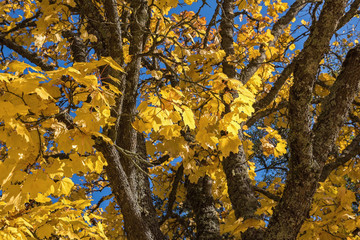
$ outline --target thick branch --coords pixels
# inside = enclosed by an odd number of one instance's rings
[[[109,30],[105,23],[106,23],[106,21],[102,16],[102,15],[96,6],[92,1],[86,0],[75,0],[82,16],[87,19],[89,24],[91,25],[93,29],[99,32],[100,34],[101,39],[98,39],[98,41],[103,41],[108,38],[107,37],[109,33]]]
[[[79,35],[69,30],[62,32],[62,36],[65,38],[69,38],[68,39],[70,43],[70,47],[73,58],[75,62],[85,62],[87,53],[86,52],[86,47]]]
[[[328,154],[333,146],[335,141],[338,136],[341,127],[347,119],[350,107],[355,97],[358,93],[360,86],[360,45],[358,45],[349,51],[344,62],[340,73],[330,90],[330,94],[324,99],[322,106],[322,111],[313,129],[314,136],[314,156],[316,161],[321,165],[325,163],[328,157]]]
[[[331,173],[333,171],[339,167],[344,165],[345,164],[353,158],[360,154],[360,135],[357,135],[352,141],[343,151],[339,157],[337,157],[335,161],[327,164],[324,167],[320,177],[320,182],[324,182]]]
[[[253,106],[256,111],[260,109],[264,108],[270,104],[276,97],[281,88],[285,82],[290,76],[292,73],[294,69],[294,64],[292,63],[286,66],[286,67],[278,78],[274,85],[271,89],[269,93],[264,97],[255,103]],[[342,27],[349,21],[358,13],[358,11],[360,4],[360,0],[355,0],[352,4],[349,11],[341,18],[337,27],[337,31],[338,30]],[[295,58],[293,62],[295,62],[297,58]],[[274,27],[275,29],[275,24]]]
[[[149,226],[144,222],[143,216],[141,212],[141,208],[138,203],[128,180],[127,175],[124,170],[121,163],[121,158],[117,149],[113,146],[105,142],[101,139],[97,138],[96,141],[96,149],[102,152],[102,153],[107,160],[108,164],[106,168],[106,172],[109,179],[111,187],[117,201],[121,208],[124,218],[126,222],[126,230],[129,234],[129,239],[143,239],[149,240],[155,239]]]
[[[49,71],[54,70],[54,66],[51,65],[45,62],[41,57],[37,55],[37,53],[32,52],[29,50],[11,40],[7,39],[4,34],[0,34],[0,44],[3,45],[4,45],[10,49],[11,49],[19,54],[23,57],[27,59],[32,63],[38,66],[44,71]]]
[[[317,185],[319,175],[321,168],[313,158],[313,151],[312,140],[310,108],[314,83],[321,59],[328,49],[331,38],[336,31],[339,20],[343,15],[346,4],[346,0],[327,0],[324,5],[318,20],[313,26],[309,37],[304,44],[304,48],[294,63],[294,83],[290,90],[289,105],[289,124],[290,128],[289,139],[289,144],[291,157],[289,164],[289,173],[282,198],[276,207],[265,234],[265,239],[277,240],[286,239],[295,239],[302,225],[308,214]],[[328,132],[332,128],[327,127]],[[324,155],[328,155],[325,149]]]
[[[357,14],[359,14],[360,0],[355,0],[351,5],[349,11],[345,13],[343,17],[341,18],[337,27],[337,31],[338,30],[344,26],[347,23]]]
[[[110,21],[109,30],[110,30],[109,47],[110,56],[117,62],[121,65],[123,64],[124,60],[123,56],[122,39],[120,21],[117,8],[117,1],[115,0],[105,0],[104,3],[105,12],[108,20]]]
[[[155,209],[153,208],[149,184],[147,177],[144,173],[148,170],[142,165],[140,170],[138,164],[125,158],[120,156],[118,161],[110,155],[107,159],[109,166],[107,170],[114,194],[120,196],[125,194],[134,196],[131,200],[117,199],[124,217],[124,227],[129,239],[164,239],[157,221]],[[132,55],[132,60],[126,67],[126,75],[121,84],[120,89],[123,94],[117,101],[117,105],[115,109],[118,115],[118,118],[114,129],[110,129],[108,133],[115,142],[122,149],[132,152],[140,152],[146,158],[144,143],[144,139],[138,139],[138,134],[132,126],[132,122],[136,112],[136,103],[138,86],[141,64],[141,59],[140,55],[143,51],[144,44],[147,36],[144,31],[147,27],[149,14],[147,1],[143,0],[134,0],[129,3],[132,10],[130,21],[130,31],[132,38],[130,41],[129,54]],[[122,64],[122,50],[116,48],[122,48],[121,32],[116,0],[105,0],[106,15],[111,23],[109,30],[114,32],[108,33],[107,44],[109,55],[113,57],[119,64]],[[143,225],[137,224],[137,212],[140,212]],[[138,233],[147,229],[149,229],[145,236],[139,237]],[[116,176],[125,174],[126,180]],[[125,201],[133,201],[134,208]],[[118,188],[117,185],[123,185],[128,184],[126,187]]]
[[[165,239],[160,229],[160,224],[159,224],[155,208],[153,204],[152,192],[150,186],[148,169],[147,164],[142,162],[136,163],[141,167],[142,171],[137,171],[136,181],[137,183],[136,188],[137,200],[139,204],[143,219],[149,227],[152,232],[154,239]],[[146,147],[145,136],[141,133],[137,133],[137,152],[144,160],[147,156]]]

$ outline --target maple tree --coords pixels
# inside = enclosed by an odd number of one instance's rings
[[[293,1],[289,4],[280,0],[228,0],[208,1],[184,0],[5,0],[0,3],[0,187],[0,239],[305,239],[360,239],[359,195],[360,168],[358,163],[360,152],[360,46],[357,39],[360,35],[355,26],[360,6],[360,0]],[[112,192],[95,201],[93,195],[109,187]]]

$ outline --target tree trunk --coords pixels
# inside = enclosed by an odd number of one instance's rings
[[[206,176],[199,178],[198,183],[192,183],[188,180],[186,180],[187,197],[187,201],[189,201],[192,208],[195,216],[196,228],[197,229],[196,236],[196,240],[216,240],[221,239],[220,234],[220,230],[218,214],[215,207],[215,203],[212,194],[212,181],[210,177],[206,175]]]

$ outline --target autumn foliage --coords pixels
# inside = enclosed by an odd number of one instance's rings
[[[319,1],[243,0],[196,1],[192,0],[2,0],[0,7],[0,239],[215,239],[304,239],[360,239],[359,192],[360,168],[358,164],[360,151],[360,54],[358,19],[360,1],[332,0]]]

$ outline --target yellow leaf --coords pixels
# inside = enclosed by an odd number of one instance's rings
[[[55,227],[52,225],[48,223],[47,223],[43,225],[36,230],[36,235],[41,239],[45,239],[51,237],[52,233],[54,233]]]
[[[105,108],[102,112],[103,116],[107,118],[111,116],[110,111],[108,108]]]
[[[207,148],[214,149],[218,143],[219,141],[215,134],[207,132],[203,127],[201,130],[199,130],[196,136],[196,140],[200,143],[202,147],[206,149]]]
[[[0,116],[2,117],[6,116],[11,117],[17,114],[24,115],[26,115],[28,112],[29,107],[21,104],[22,105],[14,105],[11,103],[7,101],[0,101]]]
[[[63,161],[58,158],[52,160],[53,162],[50,166],[45,169],[45,172],[52,178],[62,177],[64,174],[64,169],[63,169],[65,165],[64,161]]]
[[[98,132],[93,132],[95,133],[91,133],[94,135],[102,138],[104,141],[110,143],[108,144],[113,144],[112,140],[110,138],[103,134]]]
[[[229,104],[233,99],[232,95],[230,95],[232,94],[228,92],[223,95],[223,100],[224,98],[225,103]]]
[[[239,147],[241,144],[241,142],[238,136],[237,135],[233,136],[234,135],[230,135],[228,136],[224,136],[219,139],[219,143],[218,147],[221,152],[222,152],[222,156],[225,157],[229,156],[230,153],[236,153],[239,151]]]
[[[71,191],[71,190],[74,185],[74,184],[70,178],[63,178],[63,179],[57,182],[56,184],[56,188],[58,192],[58,195],[62,195],[63,194],[67,196]]]
[[[289,47],[289,48],[291,51],[294,50],[296,46],[294,45],[296,44],[291,44]]]
[[[122,94],[120,90],[115,86],[109,83],[106,83],[106,87],[107,85],[111,91],[116,94]]]
[[[286,142],[284,141],[280,141],[282,142],[279,142],[276,146],[274,150],[274,156],[277,157],[284,155],[287,151],[286,150]]]
[[[197,0],[184,0],[184,2],[189,5],[190,5],[194,2],[197,2]]]
[[[33,198],[37,197],[39,192],[46,194],[51,193],[49,191],[54,184],[54,181],[51,180],[47,175],[47,174],[42,171],[36,171],[32,174],[28,175],[28,176],[23,184],[22,191],[29,193],[31,198]]]
[[[195,124],[194,115],[192,111],[189,107],[184,106],[183,109],[184,107],[184,112],[182,114],[183,120],[185,125],[189,126],[190,129],[195,129]]]
[[[3,162],[0,162],[0,170],[2,174],[0,176],[0,186],[2,186],[4,185],[10,180],[14,173],[15,168],[16,170],[16,165],[10,166],[7,164]]]
[[[34,67],[30,65],[23,62],[16,61],[12,61],[8,66],[10,71],[15,72],[22,72],[20,73],[24,72],[25,69],[29,68],[36,71],[41,71],[41,68],[39,67]]]
[[[267,185],[267,183],[265,182],[260,182],[257,186],[260,188],[266,187]]]
[[[87,75],[87,76],[79,78],[76,79],[77,82],[81,84],[84,84],[86,86],[96,88],[98,84],[98,80],[96,76],[94,75]]]
[[[154,70],[150,71],[149,71],[146,73],[152,75],[155,79],[160,80],[161,79],[163,74],[162,73],[161,71]]]
[[[58,142],[58,148],[59,150],[63,150],[65,153],[69,153],[73,147],[73,141],[71,139],[71,132],[69,131],[63,132],[65,131],[61,131],[61,135],[60,133],[56,139],[57,144]]]
[[[262,145],[263,154],[267,157],[272,154],[274,153],[274,148],[273,144],[272,144],[267,140],[269,139],[263,138],[259,141],[261,141]]]
[[[53,97],[51,97],[51,96],[44,88],[40,87],[38,88],[36,88],[35,91],[39,97],[45,100]]]
[[[79,133],[79,134],[74,136],[73,138],[74,140],[73,144],[77,146],[77,151],[82,154],[83,154],[86,152],[90,153],[91,152],[93,151],[94,140],[88,135]]]
[[[20,190],[18,190],[16,195],[10,195],[9,198],[6,198],[6,193],[4,197],[4,194],[3,196],[4,201],[6,199],[6,209],[10,210],[17,209],[21,209],[23,205],[23,203],[27,200],[25,200],[23,195]]]
[[[114,70],[118,70],[119,71],[124,72],[124,69],[116,62],[110,57],[105,57],[101,58],[100,62],[103,62],[110,65],[110,67],[114,69]]]
[[[244,232],[250,227],[258,228],[263,227],[265,226],[265,222],[263,220],[259,219],[255,219],[249,218],[251,219],[247,219],[239,225],[233,233],[234,234],[241,232]]]
[[[178,125],[169,125],[161,127],[159,133],[165,137],[165,139],[169,139],[169,140],[173,138],[174,137],[178,137],[182,134],[180,134],[181,127]]]
[[[44,195],[40,193],[38,193],[36,198],[34,199],[36,202],[43,203],[49,202],[52,200],[48,197],[47,197]]]
[[[23,126],[24,125],[16,122],[14,122],[13,120],[9,122],[9,124],[12,128],[16,130],[17,134],[18,134],[23,137],[26,141],[27,142],[31,141],[30,140],[29,133],[27,129]]]

